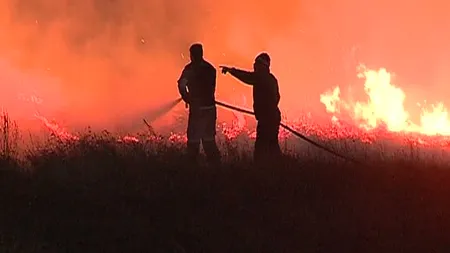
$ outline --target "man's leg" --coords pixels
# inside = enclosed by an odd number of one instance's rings
[[[204,150],[207,158],[208,165],[215,166],[220,166],[221,160],[221,155],[219,150],[217,146],[217,144],[215,140],[204,140],[202,141]]]
[[[266,167],[272,167],[274,163],[280,162],[282,154],[278,139],[279,129],[280,120],[275,119],[273,120],[258,121],[257,132],[257,138],[255,144],[255,161],[258,165]]]
[[[193,165],[197,165],[198,163],[198,158],[200,150],[200,139],[198,136],[198,118],[195,112],[194,113],[190,112],[189,115],[188,119],[187,134],[187,155],[189,162]]]
[[[197,165],[198,164],[198,160],[200,148],[200,141],[196,141],[188,140],[187,145],[187,154],[189,162],[189,163],[193,165]]]
[[[204,111],[204,120],[205,128],[204,135],[202,139],[203,148],[205,152],[207,159],[208,165],[213,166],[219,166],[221,162],[221,154],[218,148],[215,137],[216,135],[216,129],[217,109],[215,108]]]
[[[253,155],[255,165],[258,167],[264,165],[265,161],[265,159],[267,156],[267,149],[268,143],[267,138],[266,123],[264,122],[258,121],[257,126],[257,130],[255,143],[254,148],[254,157]]]
[[[269,136],[270,136],[269,146],[269,150],[270,154],[274,161],[282,157],[282,153],[281,148],[279,143],[279,139],[278,135],[279,135],[280,120],[274,120],[271,124]]]

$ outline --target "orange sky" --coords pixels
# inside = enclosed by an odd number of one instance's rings
[[[373,68],[385,67],[396,74],[395,83],[403,88],[411,99],[432,99],[445,100],[449,90],[450,46],[450,16],[446,13],[450,8],[448,1],[324,0],[297,1],[291,0],[267,1],[255,0],[243,1],[231,0],[226,2],[202,0],[186,1],[166,0],[5,0],[0,3],[0,75],[2,93],[0,97],[9,111],[22,115],[33,114],[33,106],[27,106],[21,101],[7,98],[17,94],[34,90],[43,98],[42,113],[59,117],[63,114],[70,124],[108,126],[129,114],[137,115],[177,97],[176,81],[183,66],[187,61],[188,47],[193,42],[202,41],[204,45],[206,58],[216,65],[229,64],[251,69],[253,58],[264,49],[272,56],[273,72],[278,76],[282,98],[281,109],[291,111],[288,116],[292,117],[300,110],[325,111],[319,100],[319,94],[336,85],[343,87],[356,83],[356,67],[359,62]],[[245,94],[250,100],[250,89],[240,85],[229,76],[218,75],[218,99],[231,102]]]

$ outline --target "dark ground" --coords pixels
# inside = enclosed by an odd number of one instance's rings
[[[0,252],[224,252],[395,252],[450,252],[450,172],[444,168],[428,168],[419,164],[393,164],[376,168],[364,168],[338,162],[331,164],[306,158],[297,161],[290,158],[284,166],[267,170],[252,169],[247,158],[229,160],[223,168],[190,168],[183,161],[177,148],[161,148],[150,152],[141,145],[119,146],[107,143],[92,141],[73,146],[55,147],[30,154],[26,166],[3,162],[0,172],[0,200],[2,205],[0,213]],[[32,168],[32,172],[19,172],[18,167]]]

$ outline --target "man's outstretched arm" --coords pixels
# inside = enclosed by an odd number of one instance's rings
[[[249,85],[254,85],[256,82],[256,77],[254,72],[244,71],[246,70],[241,70],[236,68],[232,68],[221,66],[223,75],[224,74],[229,73],[236,78],[242,82]]]

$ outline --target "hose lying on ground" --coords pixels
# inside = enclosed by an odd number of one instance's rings
[[[349,161],[357,164],[361,164],[362,163],[354,159],[343,155],[336,152],[331,149],[312,140],[283,123],[280,123],[280,126],[296,136],[313,145],[334,155],[347,161]],[[224,103],[216,100],[216,104],[225,108],[235,111],[250,115],[254,115],[254,112],[241,108]],[[171,103],[172,107],[180,102],[181,102],[181,98],[178,98],[178,99],[173,102],[175,103]],[[151,128],[151,127],[148,122],[144,119],[144,123],[149,127]]]
[[[347,157],[336,152],[312,140],[283,123],[280,123],[280,126],[296,136],[313,145],[330,153],[345,160],[350,161],[354,163],[360,164],[360,162],[356,160],[349,157]],[[234,106],[218,101],[216,101],[216,104],[223,107],[236,111],[250,115],[254,115],[254,112]]]

